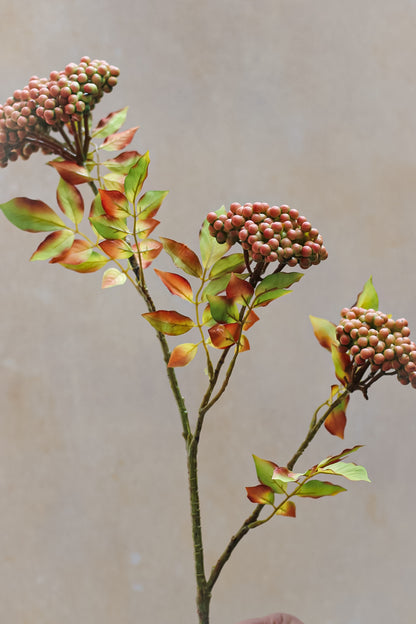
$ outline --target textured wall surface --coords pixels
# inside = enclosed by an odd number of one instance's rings
[[[142,125],[133,147],[152,153],[148,189],[169,189],[158,233],[196,245],[198,228],[206,213],[232,201],[265,201],[290,204],[308,217],[322,231],[330,258],[308,272],[292,294],[262,311],[263,320],[251,330],[252,351],[242,354],[227,395],[210,413],[201,447],[202,508],[208,567],[252,509],[243,488],[256,482],[251,453],[285,464],[302,439],[314,408],[325,400],[333,377],[329,357],[313,337],[307,314],[337,319],[341,308],[351,303],[371,273],[379,293],[382,309],[416,327],[415,288],[416,172],[416,3],[410,0],[259,0],[119,0],[9,2],[1,1],[1,102],[34,75],[45,76],[86,54],[121,67],[119,85],[97,108],[97,118],[128,104],[130,125]],[[0,438],[0,620],[9,624],[189,624],[196,622],[184,452],[180,426],[152,330],[139,316],[144,308],[131,287],[101,291],[99,273],[83,277],[49,264],[27,262],[40,238],[18,231],[1,217]],[[250,533],[234,554],[217,585],[212,606],[212,624],[227,624],[279,610],[294,613],[307,624],[386,624],[413,621],[416,502],[412,488],[413,450],[416,440],[415,391],[389,379],[371,389],[370,402],[353,395],[344,442],[322,431],[298,467],[303,467],[354,444],[366,444],[355,459],[367,466],[372,484],[350,484],[347,493],[336,498],[300,501],[297,520],[280,518]],[[21,194],[54,204],[56,175],[40,154],[1,171],[0,202]],[[206,383],[199,358],[179,375],[193,411]],[[159,306],[173,306],[170,296],[160,289]]]

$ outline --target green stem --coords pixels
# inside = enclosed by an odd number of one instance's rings
[[[293,456],[287,464],[287,468],[290,470],[293,470],[294,465],[309,445],[327,418],[331,413],[346,397],[350,392],[348,389],[346,389],[332,402],[331,402],[327,409],[319,420],[312,425],[309,430],[307,435]]]

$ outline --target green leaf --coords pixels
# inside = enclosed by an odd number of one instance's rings
[[[207,220],[205,220],[202,225],[199,235],[200,243],[200,248],[202,263],[204,268],[209,268],[228,251],[230,247],[230,243],[219,244],[213,236],[209,232],[209,224]],[[227,211],[223,205],[216,213],[217,215],[223,214]]]
[[[109,259],[97,252],[93,251],[89,256],[88,260],[84,262],[76,264],[72,264],[61,262],[61,266],[74,271],[81,273],[89,273],[97,271],[103,267],[107,263]]]
[[[296,491],[296,495],[301,497],[305,497],[318,498],[325,496],[332,496],[340,493],[346,491],[346,489],[340,486],[331,483],[318,480],[310,480],[305,483]]]
[[[156,215],[164,199],[169,191],[148,191],[142,195],[137,203],[136,214],[137,212],[137,218],[143,220],[150,218]]]
[[[110,135],[105,138],[104,142],[98,148],[108,151],[118,151],[124,149],[133,139],[135,134],[139,127],[137,126],[121,132],[117,132]]]
[[[84,204],[82,196],[78,189],[73,185],[61,178],[58,184],[57,191],[57,202],[62,211],[73,223],[78,224],[82,221],[84,213]]]
[[[259,485],[251,487],[246,487],[247,495],[250,501],[256,504],[267,504],[274,505],[274,494],[273,490],[269,487],[264,485]]]
[[[255,293],[255,298],[253,307],[264,306],[271,302],[273,300],[287,294],[292,291],[285,290],[294,283],[298,281],[303,277],[303,273],[289,272],[291,273],[279,272],[281,273],[272,274],[265,277],[257,287]]]
[[[188,247],[184,244],[167,238],[160,237],[164,249],[170,256],[176,266],[192,276],[198,277],[202,277],[202,268],[197,255]]]
[[[123,175],[127,174],[130,170],[138,161],[141,156],[137,151],[127,151],[123,152],[116,157],[112,159],[107,160],[101,163],[103,165],[107,167],[111,171],[119,175]]]
[[[118,130],[124,123],[127,115],[128,107],[122,109],[111,113],[106,117],[100,120],[96,127],[92,132],[92,138],[104,138],[112,134]]]
[[[120,272],[117,268],[109,268],[104,272],[102,282],[102,287],[103,289],[112,287],[122,285],[126,282],[127,277],[125,273]]]
[[[111,172],[103,176],[103,180],[108,191],[109,190],[116,190],[120,192],[124,193],[125,189],[124,185],[125,179],[125,175],[120,174],[115,172]]]
[[[244,257],[242,253],[235,253],[227,256],[222,257],[218,260],[215,263],[212,267],[209,276],[210,280],[218,278],[225,274],[229,274],[232,272],[237,273],[241,273],[245,268],[245,264]],[[221,246],[223,250],[223,245],[221,245]]]
[[[320,344],[326,349],[330,351],[332,350],[332,345],[339,345],[338,341],[336,337],[336,326],[331,322],[325,319],[317,317],[310,315],[309,317],[316,337]]]
[[[195,326],[194,322],[190,318],[175,311],[160,310],[153,312],[142,314],[142,315],[156,330],[164,334],[176,336],[186,333]]]
[[[364,445],[355,445],[354,447],[350,448],[344,450],[338,454],[333,456],[329,456],[322,461],[318,464],[317,468],[321,468],[337,462],[343,458],[359,450]]]
[[[218,323],[231,323],[239,321],[239,311],[237,305],[230,299],[224,296],[208,296],[208,300],[210,308],[211,314],[214,319]]]
[[[126,219],[121,219],[109,217],[106,214],[94,217],[90,217],[90,222],[98,233],[105,239],[123,239],[130,233],[126,223]]]
[[[52,209],[43,202],[39,200],[34,200],[24,197],[17,197],[3,204],[0,204],[0,208],[11,223],[20,229],[29,232],[38,232],[55,231],[63,228],[68,229],[64,222],[60,218]]]
[[[30,258],[30,260],[44,260],[56,257],[70,249],[74,240],[74,234],[71,230],[60,230],[53,232],[47,236]]]
[[[138,195],[141,190],[148,173],[148,168],[150,161],[149,152],[146,152],[129,171],[125,179],[124,185],[127,198],[130,203],[134,204]]]
[[[345,477],[349,480],[356,481],[365,481],[370,482],[366,469],[362,466],[357,465],[351,462],[345,462],[339,461],[323,467],[318,467],[318,470],[320,473],[337,475]]]
[[[262,459],[254,455],[253,455],[257,476],[259,480],[262,484],[267,486],[271,488],[275,493],[281,494],[286,492],[286,488],[284,484],[273,479],[273,473],[276,468],[278,468],[277,464],[268,460]]]
[[[231,274],[225,274],[220,277],[210,281],[203,291],[201,298],[202,301],[206,301],[208,297],[212,295],[216,295],[225,290],[231,278]]]
[[[365,284],[362,292],[358,294],[356,305],[363,308],[367,309],[371,309],[378,310],[379,302],[378,295],[373,285],[372,281],[372,277],[371,275]]]

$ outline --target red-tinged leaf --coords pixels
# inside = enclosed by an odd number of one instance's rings
[[[179,275],[172,273],[162,271],[155,269],[155,273],[159,276],[162,281],[171,293],[191,302],[193,301],[193,297],[192,288],[189,282],[183,277]]]
[[[164,249],[172,259],[175,265],[189,274],[196,277],[202,277],[202,267],[197,255],[188,247],[184,244],[171,239],[160,237]]]
[[[38,247],[29,260],[44,260],[56,257],[67,251],[72,246],[74,239],[74,233],[69,230],[61,230],[50,233]]]
[[[189,343],[185,343],[175,347],[172,351],[170,357],[168,364],[168,367],[183,367],[189,364],[194,358],[197,352],[198,346],[197,344]]]
[[[0,208],[11,223],[20,229],[29,232],[41,232],[54,231],[62,229],[68,229],[64,222],[60,218],[52,209],[43,202],[39,200],[34,200],[24,197],[17,197],[3,204],[0,204]]]
[[[295,473],[287,469],[289,468],[276,466],[274,469],[272,478],[275,480],[281,481],[285,483],[293,482],[298,481],[299,477],[303,476],[303,473]]]
[[[89,273],[97,271],[103,267],[107,263],[109,259],[104,256],[98,252],[92,251],[88,259],[84,262],[73,264],[68,263],[64,262],[60,262],[61,265],[66,268],[80,273]]]
[[[148,219],[156,215],[164,199],[168,193],[168,191],[148,191],[142,195],[137,203],[136,210],[137,215],[138,219]]]
[[[77,188],[73,185],[61,178],[58,184],[57,191],[57,202],[62,211],[73,223],[78,224],[82,221],[84,213],[84,202],[81,194]]]
[[[208,296],[208,300],[212,316],[218,323],[231,323],[239,321],[239,311],[237,306],[232,299],[225,296],[218,295],[216,296]]]
[[[91,243],[81,239],[75,239],[71,247],[66,251],[55,257],[50,260],[50,263],[65,262],[72,265],[84,263],[88,260],[92,253],[92,248]]]
[[[153,261],[160,253],[163,248],[161,243],[152,239],[147,239],[139,242],[139,252],[141,256],[142,263],[143,269],[148,268]],[[132,247],[135,249],[135,246]]]
[[[130,203],[134,204],[138,195],[141,190],[148,173],[148,168],[150,161],[149,152],[147,152],[142,156],[141,156],[135,165],[131,168],[126,176],[124,183],[125,193],[127,198]]]
[[[254,293],[254,289],[250,283],[239,277],[235,273],[231,273],[231,277],[226,289],[226,294],[228,298],[236,300],[234,302],[244,305],[248,305],[249,302]]]
[[[202,325],[206,326],[208,329],[216,324],[216,322],[212,317],[209,305],[207,305],[204,309],[202,317]]]
[[[112,287],[122,285],[126,282],[127,277],[125,273],[120,272],[117,268],[109,268],[104,272],[102,282],[102,287],[103,289]]]
[[[106,239],[123,239],[130,233],[125,218],[113,218],[105,214],[90,218],[90,222],[99,235]]]
[[[316,499],[325,496],[332,496],[346,491],[346,489],[340,486],[333,484],[329,482],[317,480],[310,480],[305,483],[297,490],[296,495],[302,497],[308,497]]]
[[[123,175],[127,174],[132,167],[136,164],[141,156],[137,151],[127,151],[123,152],[115,158],[107,160],[101,163],[103,165],[107,167],[111,171],[119,175]]]
[[[230,324],[217,324],[212,327],[208,330],[211,340],[212,345],[216,348],[221,349],[229,348],[231,346],[237,343],[239,339],[241,331],[241,327],[239,323],[232,323]]]
[[[245,335],[242,335],[240,339],[239,348],[239,352],[241,353],[250,350],[250,345],[249,341]]]
[[[310,315],[309,317],[313,327],[314,333],[317,339],[321,345],[328,350],[331,351],[333,344],[338,345],[338,341],[336,337],[336,326],[331,322],[325,319],[316,317]]]
[[[325,427],[331,434],[336,436],[342,439],[344,438],[344,432],[347,420],[346,417],[346,411],[349,401],[351,395],[347,394],[339,405],[335,407],[325,421]],[[338,386],[332,386],[331,391]]]
[[[115,133],[110,135],[105,139],[103,143],[99,148],[108,151],[117,151],[125,148],[129,144],[130,144],[135,134],[139,127],[137,126],[124,131]]]
[[[241,253],[236,253],[226,256],[222,257],[216,261],[211,270],[209,276],[211,280],[221,277],[223,275],[232,273],[241,273],[245,270],[245,266],[244,255]],[[221,248],[224,251],[223,245]]]
[[[353,363],[351,358],[348,353],[344,352],[337,346],[333,343],[331,350],[332,359],[334,364],[335,372],[337,378],[345,387],[352,379],[352,373]]]
[[[371,309],[378,310],[379,302],[378,295],[373,285],[371,275],[365,284],[363,290],[359,294],[357,298],[356,306],[361,307],[367,309]]]
[[[135,232],[138,237],[143,240],[147,238],[154,230],[160,223],[158,220],[151,218],[144,220],[137,220],[136,223]]]
[[[102,205],[101,197],[98,193],[93,200],[91,204],[90,212],[89,213],[89,217],[90,219],[94,217],[106,214]]]
[[[216,295],[225,290],[229,282],[231,275],[229,274],[225,274],[220,277],[211,280],[203,291],[201,299],[202,301],[206,301],[209,295],[210,296]]]
[[[107,190],[116,190],[124,194],[125,186],[124,188],[125,179],[126,175],[113,172],[108,173],[103,178]]]
[[[111,190],[99,189],[99,193],[101,198],[101,203],[103,208],[105,212],[109,217],[116,218],[127,218],[129,215],[129,209],[128,211],[129,204],[124,194],[116,190]]]
[[[76,185],[92,181],[93,178],[90,176],[88,170],[84,167],[77,164],[71,161],[50,161],[48,164],[56,169],[59,175],[67,182],[71,184]]]
[[[187,332],[195,326],[194,322],[190,318],[175,311],[159,310],[160,311],[151,312],[143,314],[142,315],[156,330],[164,334],[175,336],[183,334]]]
[[[200,244],[200,248],[202,263],[205,268],[211,268],[222,256],[226,254],[230,247],[230,243],[219,244],[213,236],[209,232],[209,225],[207,220],[205,219],[203,223],[199,234]],[[224,206],[215,212],[217,215],[226,213],[227,212]]]
[[[281,504],[277,510],[275,515],[282,515],[280,516],[295,518],[296,516],[296,506],[294,502],[290,500],[288,500]]]
[[[127,241],[119,239],[113,240],[105,240],[99,243],[99,247],[103,250],[106,255],[113,259],[125,259],[130,258],[133,254],[133,250]]]
[[[261,483],[271,488],[275,492],[280,494],[286,492],[286,487],[284,483],[273,480],[273,474],[274,470],[278,467],[274,462],[267,460],[261,458],[253,455],[257,476],[260,482]]]
[[[111,113],[107,116],[99,121],[96,127],[92,132],[92,138],[104,138],[117,131],[122,126],[125,121],[127,114],[128,107],[119,110]]]
[[[274,505],[274,494],[273,490],[269,487],[264,485],[258,485],[251,487],[246,487],[247,495],[248,499],[252,502],[256,504],[267,504]]]
[[[243,329],[246,331],[252,327],[259,319],[258,315],[252,310],[251,310],[247,316],[245,322],[244,320]]]
[[[363,448],[363,445],[356,445],[351,448],[345,449],[339,454],[333,456],[329,456],[322,461],[318,464],[317,468],[321,469],[331,465],[331,464],[339,462],[342,458],[355,452],[361,448]]]

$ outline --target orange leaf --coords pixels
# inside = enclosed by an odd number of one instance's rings
[[[48,164],[55,168],[61,177],[66,181],[74,185],[88,182],[92,180],[86,168],[79,165],[71,161],[50,161]]]
[[[246,487],[247,496],[251,502],[258,504],[274,504],[274,493],[272,489],[268,486],[264,485],[258,485],[251,487]]]
[[[124,194],[119,191],[115,190],[111,190],[99,189],[99,192],[101,199],[102,206],[107,215],[114,218],[124,218],[129,216],[128,209],[128,203],[127,199]]]
[[[172,351],[170,357],[168,364],[168,367],[181,367],[185,366],[191,362],[197,353],[198,345],[191,343],[185,343],[175,347]]]
[[[245,305],[249,302],[254,292],[254,288],[252,287],[250,283],[239,277],[234,273],[232,273],[231,278],[228,284],[226,289],[226,293],[227,297],[233,299],[238,303]]]
[[[212,327],[208,330],[211,340],[213,346],[219,349],[224,349],[230,347],[238,341],[241,331],[241,327],[239,323],[230,323],[228,324],[217,324]]]
[[[159,276],[162,281],[171,293],[191,302],[193,297],[192,289],[190,283],[183,277],[177,274],[162,271],[155,269],[155,273]]]

